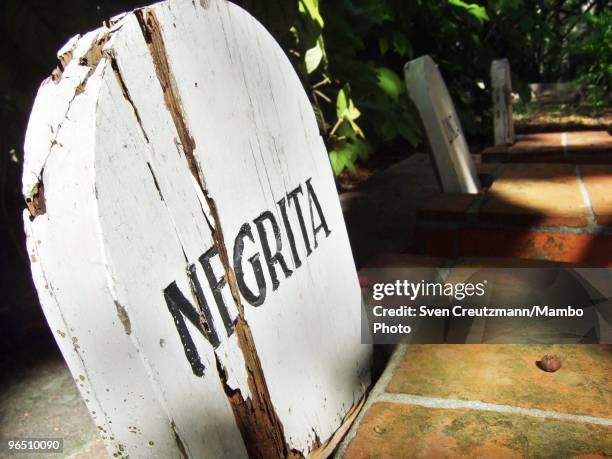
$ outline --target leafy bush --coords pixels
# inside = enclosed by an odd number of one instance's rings
[[[611,91],[612,72],[611,15],[608,0],[397,0],[235,0],[263,23],[279,42],[292,61],[311,100],[336,173],[353,169],[356,161],[367,159],[371,154],[403,153],[421,145],[424,140],[419,119],[404,88],[403,67],[407,60],[429,53],[438,64],[456,106],[466,135],[483,139],[491,137],[490,100],[488,85],[490,61],[496,58],[507,57],[512,65],[514,90],[526,101],[529,97],[527,82],[581,80],[586,86],[593,103],[602,104]],[[41,0],[5,0],[2,4],[3,20],[0,30],[6,44],[0,74],[1,116],[18,124],[18,129],[7,130],[7,144],[21,157],[21,144],[26,119],[37,85],[54,67],[54,51],[72,35],[92,28],[108,16],[149,2],[145,0],[119,0],[70,2],[63,0],[50,4]]]
[[[408,60],[428,52],[437,60],[453,94],[466,131],[471,134],[480,134],[490,105],[487,93],[477,84],[488,71],[491,55],[480,57],[480,36],[489,18],[485,7],[460,0],[450,0],[441,2],[388,0],[339,0],[320,2],[316,0],[298,0],[294,10],[272,15],[274,1],[242,1],[246,7],[268,27],[285,48],[299,73],[309,94],[330,154],[330,160],[335,173],[353,169],[356,161],[367,158],[375,151],[383,154],[388,150],[407,151],[420,145],[423,140],[419,118],[408,97],[403,78],[403,66]],[[466,65],[467,61],[477,65]]]
[[[608,11],[598,15],[587,16],[585,23],[573,36],[569,52],[569,59],[575,64],[578,81],[584,85],[586,101],[597,108],[610,103],[612,92],[612,13]]]
[[[372,153],[403,152],[421,145],[423,138],[419,118],[407,95],[403,80],[403,66],[408,60],[429,53],[438,64],[454,101],[465,132],[470,137],[483,139],[491,137],[490,98],[488,87],[490,61],[496,58],[509,57],[513,73],[513,87],[524,102],[531,99],[527,82],[582,80],[600,102],[610,91],[611,72],[610,63],[610,15],[605,2],[598,0],[492,0],[485,3],[456,0],[324,0],[290,0],[281,11],[272,0],[245,0],[241,3],[267,26],[282,44],[293,61],[309,94],[330,154],[330,160],[335,173],[353,169],[356,161],[368,158]]]

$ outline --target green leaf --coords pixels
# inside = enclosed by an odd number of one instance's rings
[[[337,175],[344,171],[344,169],[348,169],[350,171],[355,171],[355,167],[354,163],[356,158],[356,156],[353,151],[348,145],[347,143],[334,150],[330,152],[329,156],[331,165],[335,175]]]
[[[356,139],[357,135],[349,123],[341,123],[337,130],[336,131],[335,137],[339,138],[340,139]]]
[[[397,52],[400,56],[404,57],[412,54],[412,49],[411,45],[406,36],[402,33],[398,31],[394,31],[392,35],[393,47],[396,53]]]
[[[355,152],[356,157],[363,160],[367,159],[370,155],[372,149],[370,145],[366,142],[358,139],[352,141],[352,146]]]
[[[354,132],[359,136],[363,138],[365,138],[365,136],[363,132],[359,126],[351,119],[347,119],[347,120],[350,124]]]
[[[359,110],[355,106],[351,97],[350,86],[348,83],[338,92],[336,103],[336,112],[337,118],[340,122],[344,121],[348,122],[355,134],[363,138],[365,137],[363,132],[359,126],[354,122],[361,114]]]
[[[317,69],[323,58],[323,50],[321,47],[320,41],[318,40],[315,45],[315,46],[307,50],[304,57],[304,61],[306,68],[307,73],[310,74]]]
[[[347,83],[339,92],[337,97],[336,106],[336,111],[338,119],[343,119],[347,121],[352,122],[360,116],[360,112],[355,106],[350,93],[350,85]]]
[[[349,94],[350,88],[347,83],[338,93],[336,103],[336,114],[339,119],[343,118],[343,115],[348,109],[350,95]]]
[[[343,156],[339,152],[335,151],[331,151],[329,154],[330,161],[333,171],[335,175],[339,175],[345,168],[345,161]]]
[[[388,68],[384,67],[380,67],[376,69],[377,81],[377,86],[387,95],[393,99],[397,100],[404,89],[404,85],[401,79],[395,72]]]
[[[448,0],[449,3],[455,6],[466,10],[470,14],[475,17],[478,21],[482,23],[489,20],[488,14],[487,13],[486,8],[474,3],[467,3],[461,0]]]
[[[355,162],[360,159],[365,160],[370,156],[372,150],[371,145],[364,141],[356,139],[341,142],[329,153],[330,161],[333,170],[336,175],[347,169],[353,173],[355,170]]]
[[[321,28],[323,28],[324,22],[319,10],[318,0],[299,0],[299,11],[307,13],[311,19],[318,23]]]

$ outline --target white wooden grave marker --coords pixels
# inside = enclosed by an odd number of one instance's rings
[[[433,157],[433,161],[443,192],[459,192],[477,194],[480,186],[477,174],[455,109],[445,84],[435,63],[429,55],[424,55],[407,63],[405,67],[405,77],[408,93],[418,109],[426,131]]]
[[[494,141],[495,145],[512,145],[515,141],[515,137],[512,113],[512,91],[510,67],[509,63],[507,59],[492,60],[490,72],[491,74],[491,90],[493,101]]]
[[[43,309],[83,397],[111,453],[123,457],[302,457],[325,454],[327,443],[361,399],[369,382],[370,347],[360,344],[360,290],[331,170],[309,101],[290,63],[272,37],[247,12],[222,0],[172,0],[116,17],[101,28],[70,40],[58,54],[61,67],[40,87],[28,126],[23,182],[28,208],[24,215],[33,275]]]

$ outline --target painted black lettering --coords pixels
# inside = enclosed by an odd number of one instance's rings
[[[287,213],[285,198],[284,198],[277,202],[279,207],[280,208],[284,226],[285,226],[294,263],[296,269],[301,266],[301,261],[298,254],[294,236]]]
[[[195,275],[195,268],[192,264],[189,269],[189,275],[192,288],[196,287],[194,293],[197,297],[197,302],[200,308],[202,316],[190,302],[188,301],[182,293],[174,281],[164,289],[164,296],[168,309],[172,316],[184,349],[185,354],[195,376],[203,376],[205,367],[201,361],[199,354],[187,327],[184,317],[188,319],[212,345],[216,349],[219,345],[219,339],[214,327],[213,320],[209,309],[201,290],[200,284]]]
[[[308,257],[312,252],[308,235],[300,204],[298,197],[299,194],[302,194],[302,188],[300,184],[299,186],[287,194],[287,200],[290,206],[292,200],[295,208],[301,232],[303,237]]]
[[[244,247],[244,241],[247,237],[251,242],[255,241],[249,224],[245,222],[242,226],[235,240],[233,256],[234,270],[238,286],[241,294],[252,306],[260,306],[264,302],[266,295],[266,285],[261,264],[259,260],[260,254],[257,253],[249,258],[248,261],[252,267],[257,284],[258,290],[257,294],[253,293],[246,284],[244,278],[244,274],[242,262]]]
[[[286,279],[293,273],[288,267],[281,252],[282,248],[282,241],[279,227],[273,214],[269,211],[265,211],[254,220],[262,246],[264,257],[266,261],[272,282],[273,287],[273,291],[277,289],[279,284],[275,268],[275,264],[278,263],[281,267]],[[274,254],[272,254],[268,241],[264,225],[265,220],[269,221],[272,228],[276,246],[276,250]]]
[[[208,282],[226,330],[228,338],[233,332],[233,321],[230,316],[228,309],[224,301],[222,291],[226,284],[226,279],[224,275],[217,279],[211,264],[211,259],[218,254],[216,247],[212,247],[198,258],[204,270]]]
[[[331,232],[328,227],[319,202],[311,183],[311,178],[306,180],[306,181],[311,221],[312,225],[314,241],[314,246],[316,249],[318,245],[317,238],[317,234],[322,228],[327,238]],[[313,203],[317,212],[320,222],[319,226],[315,226],[315,223],[313,211]]]

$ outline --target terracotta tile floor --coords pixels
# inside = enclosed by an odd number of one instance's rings
[[[612,453],[612,345],[412,345],[398,347],[385,372],[370,395],[365,407],[338,451],[337,457],[351,458],[474,457],[500,458],[525,457],[609,457]],[[534,364],[540,357],[551,352],[562,357],[562,368],[554,373],[543,372]]]

